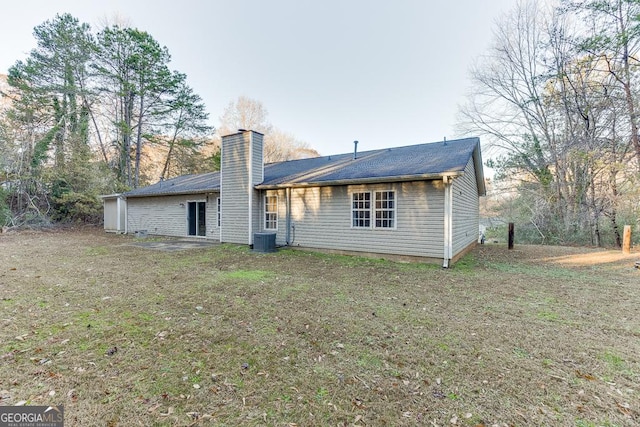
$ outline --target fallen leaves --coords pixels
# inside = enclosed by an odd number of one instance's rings
[[[432,394],[433,397],[437,399],[443,399],[447,396],[439,389],[433,389]]]
[[[616,402],[617,409],[624,415],[626,416],[630,416],[632,415],[632,411],[629,404],[627,403],[620,403]]]
[[[576,370],[575,372],[577,377],[583,378],[590,381],[595,381],[596,379],[597,378],[588,373],[584,373],[579,370]]]
[[[483,277],[472,284],[454,271],[427,270],[389,264],[372,269],[371,283],[383,283],[390,271],[399,275],[398,284],[360,287],[369,270],[356,267],[357,286],[342,282],[331,268],[326,279],[315,255],[290,267],[273,258],[274,267],[286,270],[281,283],[250,286],[219,282],[218,271],[206,270],[222,260],[217,254],[180,259],[179,269],[192,258],[200,260],[171,281],[164,269],[173,273],[172,259],[160,259],[137,280],[128,279],[133,272],[143,271],[136,256],[117,258],[126,269],[106,268],[83,279],[69,264],[60,267],[61,277],[54,277],[58,267],[50,264],[50,283],[65,281],[44,309],[21,295],[31,289],[27,282],[9,286],[6,302],[0,301],[1,363],[4,368],[0,394],[0,406],[29,398],[29,404],[46,404],[51,398],[76,408],[77,424],[88,424],[84,411],[90,403],[107,423],[112,408],[140,416],[138,424],[207,425],[204,419],[215,411],[213,424],[243,425],[421,425],[487,427],[523,424],[517,409],[529,419],[524,424],[546,425],[555,419],[610,419],[618,425],[625,425],[625,417],[636,417],[638,390],[628,373],[611,370],[590,355],[605,352],[596,344],[587,348],[576,341],[600,329],[600,319],[591,318],[583,329],[582,317],[568,317],[580,327],[555,329],[516,316],[512,307],[527,301],[537,283],[518,282],[515,288],[492,272],[500,286],[486,286]],[[602,331],[629,339],[630,307],[625,301],[620,320],[602,308],[603,318],[616,324]],[[570,290],[583,297],[584,286],[575,286],[567,280],[552,288],[558,301],[570,300],[569,311],[577,307]],[[512,364],[510,348],[536,348],[533,357]],[[637,355],[637,342],[619,340],[621,346],[608,344],[621,355]],[[535,405],[550,405],[556,397],[562,403],[543,414]],[[305,275],[307,265],[317,268],[319,279]],[[448,292],[450,278],[462,280],[454,292]],[[385,296],[402,291],[400,299],[387,304]],[[207,274],[201,283],[189,280],[201,271]],[[46,376],[53,369],[65,377],[53,379]],[[460,305],[461,294],[472,297]],[[144,395],[146,401],[135,401],[135,395]],[[38,365],[50,357],[52,365]],[[106,350],[117,345],[110,358]],[[635,364],[624,366],[636,373]],[[432,291],[441,282],[448,286]],[[237,291],[243,301],[232,298]],[[105,396],[96,391],[110,389]],[[34,293],[33,302],[42,300]],[[436,346],[443,341],[447,349]]]
[[[156,410],[162,406],[162,404],[158,403],[148,408],[147,411],[148,413],[152,413],[156,411]]]
[[[168,407],[166,413],[160,413],[159,415],[164,417],[172,415],[175,411],[173,407]]]
[[[52,363],[51,359],[47,358],[33,357],[28,358],[33,362],[39,364],[39,365],[43,365],[47,364],[47,365]]]

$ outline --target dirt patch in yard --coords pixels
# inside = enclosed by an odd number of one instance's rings
[[[183,239],[148,238],[143,238],[141,239],[137,239],[128,244],[143,248],[167,251],[178,251],[192,249],[198,249],[209,248],[219,243],[217,241],[207,240]]]
[[[97,229],[0,234],[0,405],[64,405],[67,425],[363,425],[489,425],[631,426],[640,423],[640,271],[632,267],[640,253],[624,256],[620,252],[564,247],[518,246],[512,252],[499,245],[482,245],[447,271],[436,266],[287,250],[258,255],[241,246],[223,245],[168,251],[137,247],[145,240],[103,233]]]

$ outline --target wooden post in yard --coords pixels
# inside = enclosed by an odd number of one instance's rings
[[[508,226],[508,248],[509,250],[513,249],[514,245],[514,223],[509,223]]]
[[[625,225],[624,227],[623,240],[622,250],[623,254],[630,254],[631,244],[631,226],[629,225]]]

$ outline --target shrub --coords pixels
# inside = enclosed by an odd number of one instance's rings
[[[70,191],[53,198],[55,211],[54,219],[58,221],[78,222],[82,222],[94,224],[99,224],[102,220],[102,203],[95,194],[87,193],[81,193]]]

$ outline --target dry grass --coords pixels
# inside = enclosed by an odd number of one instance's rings
[[[195,425],[243,425],[296,426],[501,425],[628,426],[640,423],[640,272],[632,267],[640,253],[626,258],[616,252],[525,246],[512,251],[491,244],[478,248],[449,271],[432,266],[283,250],[275,254],[254,254],[241,247],[227,246],[167,253],[131,246],[131,237],[108,235],[95,231],[34,232],[0,236],[0,405],[12,405],[22,401],[33,405],[64,404],[66,426]]]

